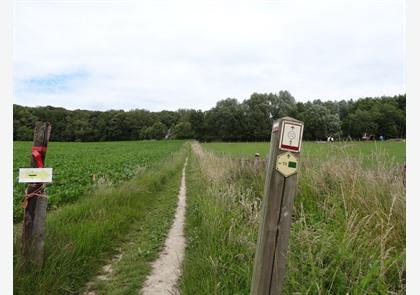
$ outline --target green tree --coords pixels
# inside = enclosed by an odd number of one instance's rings
[[[264,94],[253,93],[249,100],[244,100],[243,104],[244,110],[244,133],[247,139],[252,140],[268,140],[270,136],[271,132],[271,127],[273,119],[271,115],[271,103],[269,99],[268,95]]]
[[[336,136],[340,135],[341,131],[341,127],[339,118],[338,114],[333,114],[325,107],[321,105],[317,104],[310,104],[302,115],[305,124],[304,133],[304,138],[311,140],[323,140],[327,137],[332,136]]]
[[[358,109],[355,113],[350,114],[345,120],[346,130],[348,130],[348,134],[354,138],[361,138],[365,132],[366,133],[377,134],[378,130],[378,125],[376,119],[378,115],[376,112]]]
[[[167,127],[161,122],[156,122],[151,126],[146,128],[144,132],[145,132],[145,137],[149,139],[161,139],[165,138],[167,131]]]
[[[13,140],[33,140],[33,130],[35,125],[35,121],[37,121],[37,117],[33,114],[29,108],[24,107],[17,105],[13,105]]]
[[[273,94],[269,94],[268,97],[269,102],[270,100],[270,109],[271,117],[274,121],[275,120],[279,118],[287,116],[291,116],[295,117],[297,113],[297,108],[295,100],[293,96],[286,90],[284,91],[280,91],[277,95]]]
[[[238,101],[232,98],[229,98],[224,100],[217,102],[216,107],[212,108],[206,115],[206,123],[205,128],[207,133],[205,138],[215,140],[234,140],[241,139],[243,135],[243,127],[242,125],[244,117],[242,108]]]
[[[193,137],[194,132],[190,122],[184,122],[186,121],[182,122],[179,122],[174,128],[173,133],[172,131],[173,137],[175,137],[177,139],[189,139]]]
[[[385,136],[385,138],[393,138],[400,137],[401,133],[401,125],[405,126],[405,117],[402,111],[398,109],[395,105],[389,103],[385,104],[376,104],[372,111],[376,114],[376,122],[378,126],[377,132],[381,135]]]

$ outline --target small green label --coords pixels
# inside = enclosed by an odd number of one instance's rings
[[[288,167],[292,168],[296,168],[297,166],[297,162],[293,162],[289,161],[288,163]]]

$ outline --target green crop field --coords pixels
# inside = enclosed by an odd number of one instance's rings
[[[159,160],[178,150],[185,141],[128,141],[124,142],[105,142],[85,143],[65,142],[67,143],[53,142],[49,143],[45,167],[53,167],[53,183],[47,186],[50,208],[56,207],[63,203],[75,201],[84,193],[99,186],[111,185],[129,179],[139,172],[152,165]],[[18,169],[28,167],[30,162],[32,142],[14,142],[13,158],[14,178],[14,218],[15,222],[21,221],[23,215],[22,202],[25,185],[17,183]]]
[[[351,156],[362,156],[369,165],[373,163],[376,155],[385,155],[384,159],[389,163],[400,164],[405,163],[405,150],[406,144],[402,141],[376,141],[366,142],[354,141],[352,142],[340,142],[328,143],[304,142],[302,146],[301,155],[303,159],[316,157],[322,159],[327,159],[329,155],[340,153]],[[269,146],[269,142],[252,142],[242,143],[244,142],[226,143],[214,142],[204,144],[204,147],[210,151],[216,152],[222,154],[229,154],[239,158],[252,158],[257,151],[263,158],[268,152]]]

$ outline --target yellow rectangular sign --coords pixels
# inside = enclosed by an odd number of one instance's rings
[[[52,182],[52,168],[20,168],[19,171],[19,182],[22,183],[48,183]]]

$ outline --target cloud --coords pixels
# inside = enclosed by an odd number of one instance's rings
[[[287,88],[299,102],[311,99],[343,99],[405,92],[404,69],[404,19],[402,3],[398,1],[223,1],[200,2],[177,1],[93,1],[50,1],[39,0],[35,1],[16,1],[14,11],[14,75],[16,103],[27,105],[57,105],[69,108],[108,109],[114,108],[121,109],[144,108],[154,110],[188,108],[210,109],[219,100],[227,97],[246,98],[253,92],[275,92]]]

